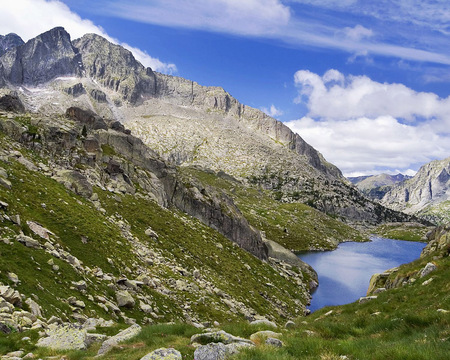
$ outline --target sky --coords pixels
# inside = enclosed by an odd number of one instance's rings
[[[0,34],[17,33],[26,41],[56,26],[64,26],[74,39],[88,33],[96,33],[131,50],[137,59],[154,70],[183,77],[207,86],[221,86],[242,103],[259,109],[283,122],[324,155],[326,159],[339,167],[347,177],[383,173],[413,175],[421,165],[435,159],[450,157],[450,1],[444,0],[99,0],[0,0]]]

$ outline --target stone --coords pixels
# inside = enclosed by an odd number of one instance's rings
[[[135,324],[111,337],[102,343],[101,347],[98,351],[97,356],[102,355],[103,355],[109,351],[113,347],[118,344],[122,342],[130,339],[135,336],[139,334],[141,330],[140,326],[136,324]]]
[[[259,320],[255,320],[251,322],[250,321],[250,325],[260,325],[262,324],[271,327],[277,328],[277,325],[273,322],[266,319],[257,319]]]
[[[39,224],[35,222],[31,221],[28,221],[26,222],[28,226],[33,233],[46,240],[49,240],[49,235],[54,235],[52,232]]]
[[[117,303],[119,307],[124,307],[131,308],[135,305],[135,301],[131,295],[127,290],[120,290],[115,293],[116,297]]]
[[[40,244],[39,241],[36,240],[23,234],[20,234],[16,236],[16,241],[20,242],[21,243],[27,247],[31,248],[36,249],[40,248]]]
[[[295,322],[288,320],[290,321],[287,321],[285,325],[283,326],[287,329],[291,329],[295,328],[296,325]]]
[[[7,334],[11,333],[11,331],[12,331],[10,327],[5,324],[1,322],[0,323],[0,333]]]
[[[365,296],[367,297],[362,297],[359,299],[359,303],[362,304],[372,300],[377,299],[377,296]]]
[[[225,360],[227,357],[227,349],[223,343],[219,342],[220,343],[212,343],[205,345],[200,346],[195,350],[194,355],[194,360]]]
[[[425,267],[421,270],[419,275],[421,279],[422,278],[428,275],[432,272],[436,270],[437,270],[437,266],[434,264],[430,262],[428,263],[427,263]]]
[[[20,283],[20,281],[18,277],[15,273],[13,273],[11,272],[7,274],[8,279],[16,285]]]
[[[252,344],[253,343],[249,340],[234,336],[222,330],[218,330],[220,331],[209,332],[198,334],[193,335],[190,340],[191,344],[196,343],[204,344],[214,342],[216,343],[219,342],[226,344],[228,344],[236,342],[240,342]]]
[[[276,338],[270,337],[266,339],[265,343],[270,346],[276,347],[280,347],[284,346],[284,343],[280,340]]]
[[[87,289],[87,285],[85,281],[83,280],[81,280],[77,282],[72,282],[72,283],[77,289],[78,290],[85,290]]]
[[[145,234],[150,237],[156,240],[159,237],[157,233],[152,229],[151,228],[147,228],[145,231]]]
[[[255,333],[250,336],[250,340],[255,343],[261,340],[265,341],[266,339],[270,337],[273,338],[277,338],[283,335],[281,333],[277,333],[269,330],[264,330],[266,331],[259,331]]]
[[[151,352],[140,359],[141,360],[182,360],[182,356],[180,352],[172,348],[161,348]]]
[[[41,347],[46,347],[55,350],[84,350],[87,348],[86,337],[86,330],[70,325],[66,325],[64,326],[58,326],[54,328],[50,328],[47,332],[47,337],[42,338],[38,340],[36,346]]]
[[[19,292],[15,290],[8,286],[0,286],[0,296],[8,302],[13,305],[17,307],[21,307],[22,305],[22,299]]]
[[[40,306],[35,301],[30,298],[28,298],[25,302],[28,306],[29,307],[32,314],[37,317],[42,317],[42,310]]]

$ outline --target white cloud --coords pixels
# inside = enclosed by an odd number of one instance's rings
[[[279,109],[277,109],[273,104],[269,107],[271,108],[262,107],[261,110],[262,111],[268,115],[272,117],[276,118],[282,115],[283,115],[283,111]]]
[[[344,76],[335,70],[330,70],[322,76],[312,73],[307,70],[300,70],[294,74],[294,80],[301,97],[306,100],[311,116],[316,117],[335,119],[346,119],[367,116],[372,118],[387,115],[411,121],[423,118],[430,119],[439,118],[450,122],[450,97],[442,99],[433,93],[417,92],[401,84],[391,84],[375,82],[366,76],[349,76],[343,81]],[[334,72],[332,77],[341,79],[340,83],[329,84],[330,71]]]
[[[155,70],[169,73],[176,72],[176,65],[165,63],[156,58],[152,57],[146,52],[131,46],[109,36],[104,29],[96,25],[91,21],[86,19],[82,19],[79,15],[73,12],[63,2],[56,0],[14,0],[3,4],[1,9],[0,34],[5,34],[13,32],[21,36],[24,42],[52,28],[59,26],[63,26],[70,34],[73,39],[78,38],[87,33],[95,33],[104,37],[110,41],[119,44],[132,51],[137,60],[141,62],[144,66],[149,67]]]
[[[372,30],[365,27],[359,24],[352,28],[350,27],[345,27],[342,32],[343,32],[344,36],[350,39],[355,41],[359,41],[365,38],[369,38],[373,36],[374,34]]]
[[[330,161],[338,166],[346,175],[358,173],[370,174],[395,171],[410,172],[414,164],[425,163],[435,159],[447,158],[450,153],[450,98],[442,99],[432,93],[418,93],[401,84],[381,84],[363,76],[345,76],[335,70],[329,70],[323,76],[304,70],[295,73],[294,80],[299,89],[299,100],[304,102],[309,110],[308,115],[300,119],[284,123],[322,153]]]
[[[121,1],[111,1],[104,10],[117,16],[147,23],[157,24],[165,26],[171,26],[201,29],[244,35],[267,35],[277,32],[279,28],[288,23],[290,16],[290,9],[278,0],[192,0],[188,1],[170,0],[155,0],[150,2],[142,0],[137,0],[132,3],[128,3]]]

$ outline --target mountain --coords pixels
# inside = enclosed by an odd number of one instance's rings
[[[306,203],[325,213],[338,217],[348,222],[377,223],[385,221],[402,221],[408,217],[386,209],[360,195],[343,177],[339,169],[325,160],[322,155],[284,125],[260,111],[241,104],[223,89],[216,87],[205,87],[186,79],[157,73],[137,62],[130,52],[97,35],[89,34],[71,42],[68,33],[61,28],[55,28],[9,51],[0,57],[4,91],[14,90],[29,110],[41,114],[61,114],[73,106],[91,110],[103,117],[120,121],[165,160],[179,166],[200,166],[217,172],[222,171],[247,184],[272,191],[275,197],[284,202],[299,202]]]
[[[24,42],[17,34],[11,33],[4,36],[0,34],[0,56],[4,54],[6,52],[20,45],[24,45]]]
[[[382,204],[398,211],[402,211],[408,214],[415,214],[426,218],[437,223],[444,223],[450,221],[450,157],[442,160],[436,160],[422,166],[414,177],[392,187],[381,200]]]
[[[382,199],[385,194],[391,189],[393,185],[403,181],[412,177],[400,173],[396,175],[383,174],[367,176],[355,177],[349,177],[348,179],[365,195],[370,198],[374,200],[378,200]]]

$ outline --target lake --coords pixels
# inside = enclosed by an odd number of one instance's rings
[[[366,295],[371,277],[374,273],[381,273],[386,270],[417,259],[426,244],[424,243],[395,240],[373,236],[371,242],[359,243],[355,242],[341,243],[335,251],[317,252],[309,252],[298,254],[299,258],[313,267],[319,275],[319,285],[313,295],[310,308],[312,312],[325,306],[351,303]]]

